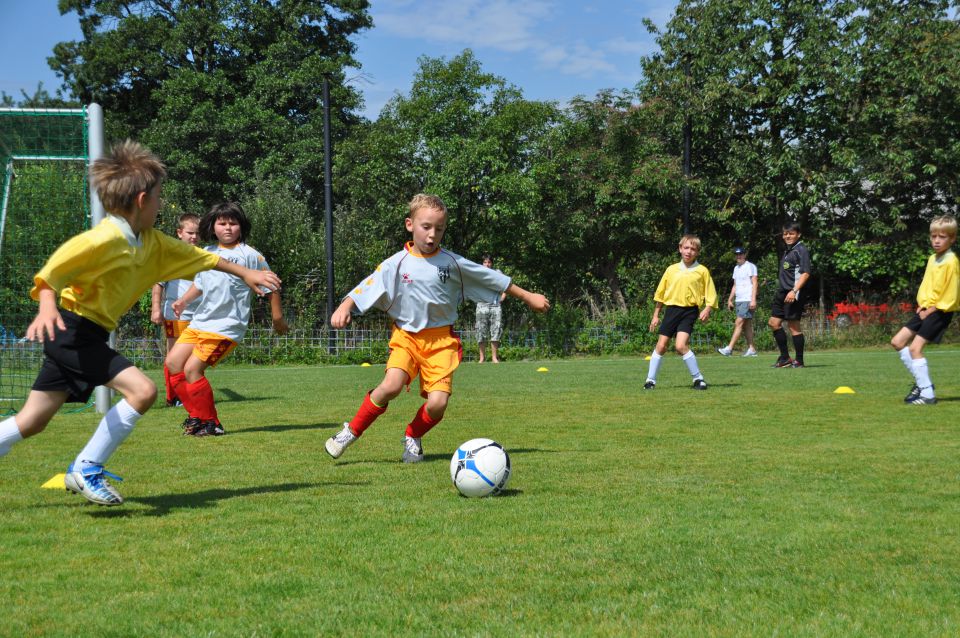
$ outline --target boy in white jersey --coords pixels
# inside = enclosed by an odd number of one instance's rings
[[[891,344],[915,380],[913,387],[904,400],[908,404],[931,405],[936,403],[934,387],[929,374],[927,361],[923,354],[923,349],[927,343],[939,343],[960,304],[960,262],[951,249],[956,239],[958,226],[956,219],[949,215],[933,219],[930,226],[930,239],[934,254],[929,257],[923,279],[917,293],[918,311],[891,340]]]
[[[189,414],[183,425],[185,434],[196,436],[223,435],[224,431],[217,414],[212,388],[205,376],[206,369],[217,364],[227,356],[243,338],[248,326],[251,309],[251,291],[240,286],[235,277],[219,274],[212,276],[202,273],[195,278],[191,288],[173,304],[174,311],[179,317],[190,302],[199,298],[199,303],[190,322],[170,351],[166,359],[175,393]],[[234,202],[216,204],[200,223],[200,235],[206,241],[216,239],[218,244],[207,246],[207,250],[225,260],[256,270],[270,270],[263,255],[244,242],[251,230],[251,225],[242,208]],[[274,332],[285,334],[288,328],[283,316],[279,292],[269,291]]]
[[[119,318],[157,281],[189,277],[212,268],[244,278],[246,285],[258,291],[260,286],[277,287],[280,282],[274,273],[246,269],[153,229],[159,207],[161,183],[166,174],[164,165],[147,149],[129,140],[114,147],[108,156],[94,161],[90,176],[108,216],[94,228],[74,237],[59,247],[35,276],[31,296],[39,302],[38,314],[25,333],[28,339],[44,343],[45,362],[21,411],[0,423],[0,457],[6,454],[14,443],[43,431],[58,409],[66,402],[86,402],[96,386],[104,385],[120,392],[125,397],[106,413],[86,446],[67,469],[64,487],[100,505],[120,505],[124,500],[106,477],[121,480],[104,469],[105,463],[157,397],[156,386],[147,376],[107,344],[109,332],[116,328]]]
[[[658,370],[670,339],[674,339],[675,351],[681,356],[693,379],[693,390],[706,390],[708,386],[698,366],[695,355],[688,344],[696,320],[707,321],[712,309],[718,306],[716,290],[708,269],[697,262],[701,247],[700,239],[696,235],[687,234],[682,237],[678,247],[682,261],[668,267],[662,277],[654,296],[655,305],[649,331],[657,329],[661,308],[665,306],[664,320],[659,329],[659,339],[651,356],[644,390],[655,390]]]
[[[163,326],[166,338],[166,352],[170,351],[180,335],[188,325],[197,304],[197,300],[185,308],[178,319],[173,310],[173,303],[188,290],[193,280],[183,279],[175,279],[154,285],[151,297],[151,320],[154,324]],[[190,212],[182,214],[178,217],[176,235],[180,240],[193,245],[198,245],[200,216]],[[173,391],[168,367],[165,363],[163,368],[166,394],[166,405],[171,407],[181,405]]]
[[[735,310],[736,316],[734,330],[728,345],[717,349],[722,356],[731,356],[734,347],[742,333],[748,346],[743,357],[756,357],[757,353],[754,346],[753,314],[756,308],[756,304],[758,288],[758,274],[756,266],[746,259],[747,255],[746,250],[738,246],[734,250],[736,261],[732,277],[733,281],[727,303],[728,309]]]
[[[421,438],[443,418],[452,390],[452,375],[462,359],[461,342],[452,330],[460,303],[465,299],[491,303],[503,293],[519,298],[536,312],[545,312],[551,307],[545,296],[519,288],[506,276],[439,247],[447,225],[447,208],[436,195],[417,194],[409,204],[409,215],[404,224],[413,237],[402,250],[385,260],[347,296],[331,317],[331,325],[338,330],[348,326],[353,312],[363,313],[376,307],[390,315],[395,323],[390,342],[390,353],[383,381],[365,396],[355,417],[325,443],[325,449],[334,458],[339,458],[387,408],[389,402],[419,375],[422,395],[426,400],[405,430],[403,462],[420,462],[424,457]]]

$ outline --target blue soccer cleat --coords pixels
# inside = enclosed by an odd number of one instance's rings
[[[121,482],[122,478],[104,469],[103,465],[94,464],[78,467],[73,463],[68,468],[65,476],[64,483],[67,490],[81,495],[90,501],[99,505],[112,506],[123,504],[123,498],[115,488],[107,481],[107,477]]]

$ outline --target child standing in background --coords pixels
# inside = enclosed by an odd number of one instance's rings
[[[152,291],[151,320],[154,324],[163,326],[166,338],[166,353],[171,350],[177,339],[189,323],[197,304],[196,300],[186,307],[178,318],[173,309],[173,303],[188,290],[193,280],[183,279],[175,279],[154,285]],[[199,228],[200,216],[194,213],[183,213],[178,217],[176,234],[178,239],[195,246],[199,243]],[[163,368],[166,394],[166,406],[181,405],[173,391],[168,367],[165,363]]]

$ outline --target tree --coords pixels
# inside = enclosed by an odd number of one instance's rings
[[[358,118],[352,113],[362,98],[344,82],[344,67],[359,67],[350,37],[371,26],[367,0],[147,0],[125,2],[110,0],[60,0],[60,13],[78,13],[84,40],[57,44],[49,63],[82,102],[98,101],[106,108],[108,136],[114,140],[129,136],[143,140],[168,163],[173,181],[180,182],[182,198],[207,203],[225,198],[237,198],[252,186],[253,176],[282,177],[294,184],[315,204],[322,199],[322,105],[319,98],[324,77],[330,78],[336,139],[342,139]]]
[[[471,51],[467,50],[450,60],[422,57],[409,94],[397,96],[387,104],[377,121],[357,132],[356,136],[338,149],[337,179],[344,196],[344,221],[351,229],[352,242],[374,242],[362,248],[362,261],[377,260],[396,249],[405,237],[402,225],[405,204],[415,192],[428,191],[443,197],[451,218],[444,244],[467,255],[489,252],[502,255],[501,262],[515,264],[529,236],[527,227],[536,210],[536,185],[531,172],[536,145],[558,116],[555,105],[525,100],[519,90],[498,77],[484,72]]]

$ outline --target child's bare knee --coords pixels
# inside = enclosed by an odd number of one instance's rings
[[[156,400],[158,394],[156,386],[151,380],[146,379],[142,382],[137,384],[129,389],[124,395],[128,403],[141,414],[152,406]]]
[[[426,404],[426,409],[432,418],[437,419],[442,418],[448,405],[449,395],[442,393],[432,393],[428,398]]]

